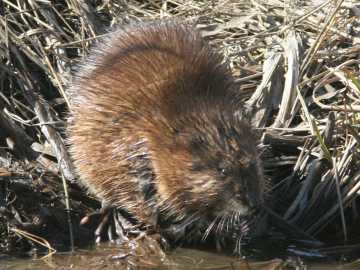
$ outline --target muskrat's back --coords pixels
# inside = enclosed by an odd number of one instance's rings
[[[193,26],[168,20],[128,26],[114,33],[93,49],[89,59],[81,67],[69,92],[72,98],[72,115],[69,126],[69,136],[73,160],[81,181],[90,191],[109,204],[124,209],[140,222],[154,225],[154,216],[171,223],[184,223],[185,227],[193,223],[201,224],[206,234],[215,228],[219,231],[218,223],[230,218],[234,224],[244,216],[250,215],[252,209],[262,202],[263,192],[263,180],[256,150],[256,141],[248,125],[234,115],[240,106],[231,74],[220,55],[212,50]]]

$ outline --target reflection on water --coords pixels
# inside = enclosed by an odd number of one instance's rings
[[[0,261],[0,270],[28,270],[32,269],[47,270],[54,269],[95,270],[100,269],[104,270],[117,269],[160,269],[189,270],[193,269],[220,270],[232,270],[236,269],[241,270],[270,270],[293,269],[302,269],[325,270],[333,269],[342,270],[353,270],[360,269],[360,262],[339,266],[326,264],[310,265],[305,266],[302,263],[286,262],[280,259],[275,259],[270,261],[260,262],[243,260],[238,258],[190,249],[178,249],[167,255],[143,254],[131,254],[117,246],[109,244],[104,244],[87,250],[78,250],[73,253],[68,253],[56,254],[50,257],[41,259],[18,259],[4,260]]]

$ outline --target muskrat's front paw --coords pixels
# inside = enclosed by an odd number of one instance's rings
[[[98,243],[105,240],[109,240],[112,242],[117,241],[121,242],[128,241],[127,233],[134,227],[116,208],[109,206],[104,206],[99,210],[94,212],[84,217],[79,224],[88,226],[94,230],[95,242]]]

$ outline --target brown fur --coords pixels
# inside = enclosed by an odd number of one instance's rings
[[[240,108],[232,77],[221,56],[212,50],[192,26],[176,22],[162,21],[152,23],[132,25],[114,33],[100,45],[94,48],[90,57],[80,68],[74,84],[69,90],[72,100],[72,115],[69,126],[69,135],[72,156],[81,181],[93,193],[113,206],[124,208],[140,221],[148,224],[152,222],[150,217],[159,213],[164,219],[178,222],[194,216],[193,220],[206,220],[207,225],[226,215],[236,217],[249,214],[248,210],[262,202],[264,182],[258,160],[255,139],[248,125],[234,115]]]

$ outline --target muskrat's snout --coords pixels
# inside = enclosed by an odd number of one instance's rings
[[[245,196],[250,208],[256,209],[261,208],[264,201],[264,180],[261,163],[257,158],[251,161],[249,166],[244,171],[242,174],[244,177],[245,182],[243,187]]]
[[[200,127],[188,125],[185,133],[184,131],[182,140],[178,140],[183,144],[178,149],[186,149],[188,160],[180,167],[185,168],[189,193],[187,198],[192,198],[195,211],[199,209],[198,205],[203,205],[205,211],[212,211],[213,208],[215,213],[209,213],[209,216],[213,216],[236,213],[240,216],[247,216],[262,205],[263,201],[264,185],[262,167],[258,157],[255,137],[252,133],[250,127],[234,118],[233,114],[230,112],[225,116],[222,114],[213,116],[215,119],[208,119],[208,122]],[[184,155],[184,151],[179,151],[176,165],[185,160]],[[204,128],[212,127],[209,131]],[[173,157],[176,157],[172,151]]]
[[[263,180],[259,181],[258,182],[259,177],[263,178],[262,177],[262,175],[256,174],[254,177],[258,177],[258,179],[257,179],[254,178],[249,180],[255,182],[255,186],[248,190],[247,191],[245,194],[246,194],[246,198],[248,202],[250,208],[252,208],[256,209],[261,208],[262,205],[264,201],[264,191],[262,186],[260,185],[264,182]]]

